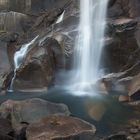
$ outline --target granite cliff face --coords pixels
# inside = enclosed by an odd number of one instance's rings
[[[53,80],[55,76],[56,71],[62,70],[66,68],[69,69],[71,66],[71,60],[73,52],[74,44],[77,33],[77,28],[79,21],[79,5],[77,1],[64,0],[60,2],[55,0],[51,0],[43,1],[45,0],[17,1],[13,2],[6,0],[8,1],[0,1],[1,12],[0,15],[1,22],[0,26],[1,30],[0,37],[1,57],[0,61],[4,59],[6,63],[1,62],[1,68],[0,73],[1,77],[0,84],[1,89],[7,89],[10,83],[11,79],[13,75],[14,65],[13,58],[16,51],[20,49],[22,45],[27,43],[37,35],[41,35],[40,36],[36,44],[33,45],[26,55],[26,57],[20,68],[17,71],[17,75],[14,81],[14,89],[21,90],[37,89],[47,89],[50,84],[53,84]],[[134,67],[129,76],[133,76],[139,73],[139,65],[140,53],[139,49],[140,45],[139,40],[140,36],[139,17],[140,2],[137,0],[110,0],[108,7],[108,21],[106,31],[106,46],[104,50],[103,58],[105,62],[104,67],[107,73],[115,72],[119,72],[126,71]],[[63,12],[65,11],[63,22],[57,23],[57,19]],[[40,45],[40,41],[42,42],[43,46]],[[11,18],[15,19],[10,22]],[[30,72],[30,71],[32,71],[32,77]],[[20,7],[16,6],[20,4]],[[15,12],[8,11],[10,10]]]

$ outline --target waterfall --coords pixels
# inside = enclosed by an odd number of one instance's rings
[[[39,36],[36,37],[30,42],[26,44],[22,45],[22,46],[19,51],[16,52],[14,56],[14,61],[15,69],[17,69],[21,66],[20,65],[23,61],[23,60],[25,57],[29,48],[36,40]]]
[[[25,58],[30,46],[36,41],[39,36],[36,36],[33,40],[26,44],[22,45],[22,46],[19,51],[16,52],[14,56],[14,67],[15,65],[14,75],[11,81],[11,83],[10,87],[9,92],[13,92],[13,83],[16,77],[16,72],[18,68],[19,68],[22,63],[24,58]]]
[[[74,90],[78,90],[80,91],[79,93],[81,94],[81,91],[85,91],[93,90],[93,86],[95,83],[100,77],[100,67],[99,69],[101,56],[104,44],[104,37],[106,22],[106,14],[108,2],[108,0],[80,0],[80,15],[79,34],[75,48],[74,63],[74,71],[75,69],[74,76],[74,81],[72,81],[73,86]]]

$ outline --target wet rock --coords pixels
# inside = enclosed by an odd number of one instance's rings
[[[5,81],[6,80],[11,68],[9,60],[7,53],[7,46],[5,42],[0,41],[0,89],[4,89],[5,87],[5,83],[4,85]]]
[[[9,86],[11,80],[13,76],[13,71],[12,73],[14,66],[13,60],[14,58],[14,54],[17,48],[17,43],[19,36],[19,34],[14,32],[9,33],[7,32],[5,33],[0,34],[0,62],[1,66],[0,64],[0,89],[3,91],[5,91]]]
[[[135,140],[139,140],[140,139],[140,135],[136,135],[138,136],[135,136]]]
[[[102,80],[98,80],[93,86],[93,90],[95,88],[100,94],[107,95],[109,94],[108,91],[107,87],[104,81],[104,79],[100,79]]]
[[[28,124],[24,123],[22,123],[20,128],[16,129],[14,136],[16,139],[17,140],[27,140],[26,137],[26,130],[28,126]]]
[[[114,5],[116,1],[117,0],[109,0],[109,5],[110,7]]]
[[[107,138],[106,140],[127,140],[127,135],[123,134],[115,134],[117,135],[112,135]]]
[[[130,131],[131,134],[137,134],[138,133],[138,129],[134,128],[131,128]]]
[[[132,106],[137,108],[140,107],[140,101],[131,101],[127,103],[129,106]]]
[[[14,138],[10,137],[13,135],[14,131],[9,120],[1,118],[0,119],[0,140],[14,140]]]
[[[19,68],[16,73],[16,78],[15,78],[13,86],[14,90],[27,91],[35,91],[33,90],[40,91],[46,91],[48,87],[53,80],[55,76],[55,72],[57,71],[57,72],[63,69],[64,67],[64,58],[63,51],[61,47],[58,42],[54,39],[50,38],[47,37],[38,41],[36,45],[36,43],[31,47],[26,55],[26,57]]]
[[[128,102],[130,100],[129,97],[129,96],[120,95],[119,97],[119,101],[122,102]]]
[[[130,68],[131,67],[136,63],[137,63],[138,59],[136,60],[135,58],[139,56],[138,53],[136,56],[132,54],[138,49],[138,44],[137,40],[135,36],[135,32],[137,31],[138,24],[137,26],[137,20],[130,19],[126,18],[118,18],[120,19],[110,20],[109,23],[109,30],[113,30],[112,31],[108,31],[110,35],[109,36],[114,40],[111,44],[107,46],[105,52],[105,56],[106,56],[104,61],[106,61],[106,63],[105,67],[111,68],[110,69],[110,71],[117,72],[123,69],[123,67],[131,63],[131,66],[127,67],[125,70]]]
[[[119,16],[128,17],[138,17],[140,16],[139,11],[140,13],[139,7],[140,9],[140,2],[137,0],[132,0],[134,1],[130,0],[110,0],[109,4],[110,8],[109,13],[110,17],[121,17]]]
[[[129,18],[119,18],[121,19],[116,19],[112,21],[112,23],[115,28],[116,32],[121,33],[119,32],[130,31],[135,31],[135,30],[137,26],[137,20]]]
[[[73,57],[73,53],[75,45],[75,40],[76,42],[78,32],[77,28],[79,23],[79,18],[77,14],[73,14],[75,15],[71,15],[65,18],[64,19],[63,21],[58,24],[54,25],[54,33],[52,34],[52,38],[56,39],[59,43],[63,49],[65,57],[65,66],[67,69],[71,68],[71,58]]]
[[[96,130],[94,126],[84,121],[77,118],[72,117],[60,116],[50,116],[48,117],[43,119],[40,123],[36,123],[31,125],[27,128],[27,134],[26,132],[27,140],[43,140],[41,139],[53,140],[57,139],[58,140],[64,139],[71,140],[78,140],[76,139],[85,140],[92,140],[94,136]]]
[[[140,98],[140,74],[139,74],[135,76],[130,84],[129,89],[129,93],[128,93],[131,98],[137,100],[139,100]]]
[[[127,136],[127,140],[136,140],[131,136]]]
[[[17,140],[12,137],[7,135],[6,135],[0,133],[0,140]]]
[[[123,13],[123,11],[120,4],[117,2],[115,1],[117,0],[110,0],[109,5],[108,13],[108,17],[112,18],[121,16]]]
[[[70,113],[66,105],[62,104],[56,104],[40,99],[34,98],[36,99],[29,99],[21,101],[17,101],[9,100],[1,104],[0,109],[1,116],[4,118],[10,118],[12,122],[12,125],[15,129],[20,128],[22,122],[30,123],[34,123],[37,122],[44,117],[45,117],[51,114],[55,114],[66,115],[66,116],[70,114]]]
[[[12,126],[10,121],[6,119],[0,118],[0,133],[5,135],[9,135],[13,133],[13,131]]]
[[[126,73],[127,72],[120,72],[118,73],[112,73],[104,76],[102,80],[106,88],[106,89],[108,92],[109,93],[112,95],[117,95],[119,99],[119,95],[120,97],[120,98],[128,96],[128,91],[129,85],[131,82],[133,78],[134,77],[125,77]]]
[[[131,126],[132,127],[135,129],[139,129],[138,130],[140,129],[140,120],[135,118],[132,119],[131,120],[130,118],[129,123]]]

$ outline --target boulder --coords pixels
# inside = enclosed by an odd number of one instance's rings
[[[1,104],[0,109],[1,116],[4,118],[8,118],[10,116],[12,122],[12,126],[16,129],[22,125],[19,124],[25,122],[28,123],[34,123],[40,121],[40,119],[41,119],[51,114],[55,114],[64,115],[68,116],[70,113],[66,105],[62,104],[57,104],[46,101],[41,99],[33,98],[34,99],[29,99],[21,101],[19,101],[9,100]]]
[[[19,68],[16,72],[16,76],[13,83],[13,88],[14,90],[23,91],[46,91],[48,87],[53,80],[55,76],[55,72],[63,69],[64,67],[64,58],[63,51],[61,47],[57,41],[55,39],[46,37],[47,38],[42,39],[42,38],[36,43],[31,47],[26,55],[26,57],[21,64]]]
[[[129,86],[129,91],[128,95],[133,99],[138,100],[140,100],[140,72],[139,74],[135,76]]]
[[[41,122],[29,125],[26,132],[27,140],[62,140],[78,140],[76,139],[85,140],[93,140],[93,139],[96,129],[94,126],[84,121],[77,118],[64,116],[50,116],[45,118],[44,118]]]
[[[120,95],[119,97],[119,101],[122,102],[128,102],[130,100],[129,97],[129,96]]]
[[[113,95],[117,95],[119,97],[120,95],[127,96],[128,96],[128,91],[129,85],[131,82],[133,78],[134,77],[128,76],[130,77],[125,77],[126,73],[127,72],[120,72],[118,73],[112,73],[104,76],[102,80],[102,82],[103,82],[105,86],[107,91],[111,94]]]

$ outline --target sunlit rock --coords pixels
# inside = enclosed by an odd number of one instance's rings
[[[46,101],[41,99],[35,98],[31,99],[29,99],[21,101],[19,101],[9,100],[1,104],[0,109],[0,113],[3,118],[8,118],[6,117],[11,116],[12,125],[15,129],[19,127],[20,127],[20,123],[24,122],[29,123],[34,123],[40,121],[40,119],[41,119],[49,115],[54,114],[64,115],[68,116],[70,113],[66,105],[62,104],[57,104]]]
[[[41,121],[41,122],[33,124],[32,124],[28,127],[26,132],[27,140],[40,140],[44,139],[49,140],[55,140],[55,139],[59,140],[63,139],[72,140],[80,139],[81,140],[91,140],[95,137],[94,136],[96,129],[93,125],[86,122],[77,118],[72,117],[60,116],[50,116],[45,118]]]

